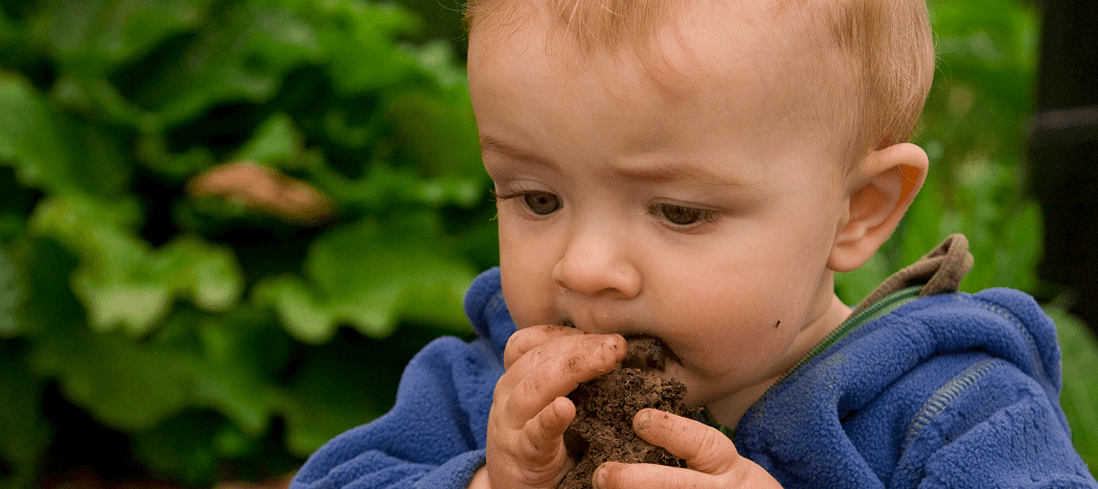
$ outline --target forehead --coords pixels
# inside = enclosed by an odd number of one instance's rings
[[[730,54],[726,48],[734,47],[740,53],[762,46],[773,46],[774,40],[784,45],[794,37],[795,32],[775,24],[777,5],[770,5],[775,0],[741,0],[737,1],[703,0],[683,3],[669,0],[647,1],[627,0],[541,0],[534,2],[507,0],[480,0],[469,14],[470,37],[486,39],[480,46],[503,44],[541,44],[558,52],[556,59],[577,68],[588,69],[597,61],[604,61],[608,58],[635,58],[657,72],[670,71],[679,73],[717,68],[718,61]]]
[[[650,105],[653,118],[674,124],[668,109],[720,112],[740,121],[769,121],[768,134],[776,134],[774,124],[789,125],[791,130],[804,130],[806,107],[813,97],[799,86],[820,43],[813,41],[804,26],[784,25],[771,11],[771,2],[761,0],[741,2],[710,1],[692,2],[667,17],[643,39],[591,48],[575,40],[566,24],[543,4],[522,2],[505,16],[498,15],[472,21],[470,30],[469,75],[474,97],[487,89],[509,91],[528,90],[541,96],[538,102],[584,104],[580,98],[609,97],[624,105]]]

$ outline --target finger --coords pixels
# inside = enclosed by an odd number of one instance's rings
[[[504,353],[504,368],[509,369],[514,362],[531,350],[561,336],[583,334],[581,330],[569,327],[556,325],[540,325],[524,328],[512,334],[507,343]]]
[[[651,464],[635,464],[611,462],[605,462],[598,467],[591,478],[594,489],[679,489],[707,487],[723,487],[715,484],[719,481],[714,477],[694,470]]]
[[[511,368],[519,368],[529,370],[535,369],[539,370],[552,361],[556,361],[562,358],[590,359],[599,364],[604,364],[611,367],[617,366],[627,353],[627,344],[624,338],[618,334],[591,334],[567,332],[556,337],[550,338],[541,344],[534,347],[512,363]],[[612,355],[604,357],[597,355],[604,348],[609,348],[606,352]],[[520,343],[528,340],[520,339]],[[579,331],[569,327],[569,330]]]
[[[575,406],[570,400],[564,397],[558,397],[534,417],[527,421],[523,429],[523,443],[521,448],[525,457],[535,459],[539,455],[552,455],[554,448],[562,448],[561,437],[575,416]]]
[[[689,467],[697,471],[712,474],[726,473],[735,463],[740,458],[733,443],[727,436],[716,429],[697,421],[655,409],[643,409],[634,416],[634,431],[645,441],[664,448],[674,456],[684,459]]]
[[[626,347],[624,338],[619,335],[574,335],[555,341],[546,347],[536,349],[515,363],[514,369],[528,372],[514,387],[507,400],[506,410],[512,417],[513,427],[518,428],[558,397],[565,396],[576,388],[580,383],[611,371],[624,356]]]
[[[598,467],[592,477],[592,484],[595,489],[697,489],[706,487],[723,488],[781,489],[782,485],[761,467],[745,458],[740,458],[743,462],[737,470],[719,474],[711,474],[689,469],[650,464],[634,464],[611,462],[605,462]]]

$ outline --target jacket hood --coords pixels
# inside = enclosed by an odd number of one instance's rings
[[[494,267],[480,274],[473,282],[464,299],[465,312],[478,336],[489,341],[498,355],[502,357],[507,341],[516,328],[504,301],[501,285],[500,271],[498,267]]]

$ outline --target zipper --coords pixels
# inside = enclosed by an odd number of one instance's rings
[[[819,342],[800,360],[763,393],[759,399],[763,399],[776,387],[815,357],[862,325],[888,314],[901,306],[919,298],[922,286],[917,285],[905,288],[884,297],[858,313],[848,318],[837,328]],[[706,409],[701,413],[700,420],[719,430],[729,438],[734,440],[735,430],[717,423],[715,417]]]
[[[892,293],[871,305],[857,314],[850,317],[837,328],[818,343],[792,368],[783,375],[774,385],[779,384],[794,372],[831,346],[865,323],[872,321],[890,313],[901,306],[919,298],[922,286],[911,286],[896,292]]]

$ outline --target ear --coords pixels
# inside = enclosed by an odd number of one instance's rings
[[[925,181],[929,165],[926,153],[919,147],[910,143],[901,143],[870,153],[858,168],[847,180],[847,200],[849,206],[844,220],[840,225],[828,262],[829,269],[838,272],[851,271],[863,265],[891,235]]]

